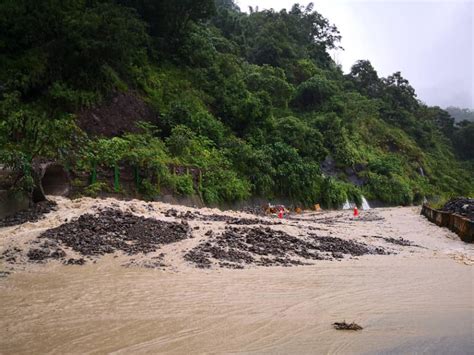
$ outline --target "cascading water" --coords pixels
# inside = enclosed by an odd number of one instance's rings
[[[347,198],[346,200],[342,207],[343,210],[350,210],[355,208],[356,206],[357,205],[353,202],[350,202]],[[367,210],[371,209],[371,208],[368,202],[364,196],[361,196],[362,203],[361,208],[363,210]]]
[[[347,199],[346,199],[345,203],[344,203],[342,208],[344,209],[342,210],[349,210],[354,208],[355,206],[355,204],[351,202]]]
[[[425,177],[424,171],[422,167],[420,167],[419,170],[421,176],[424,177]],[[426,204],[428,201],[426,197],[427,196],[423,196],[423,204]]]
[[[362,208],[363,210],[367,210],[371,209],[371,208],[368,202],[364,196],[361,196],[362,202]]]

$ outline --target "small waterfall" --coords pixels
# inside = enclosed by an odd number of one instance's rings
[[[424,177],[425,177],[424,171],[422,167],[420,167],[419,170],[421,176]],[[427,196],[423,196],[423,204],[426,204],[428,201],[426,197]]]
[[[362,200],[362,209],[365,210],[370,210],[371,208],[368,202],[364,196],[361,196]]]
[[[353,202],[350,202],[347,198],[346,200],[342,207],[343,210],[351,210],[355,208],[356,206],[357,205]],[[371,209],[371,208],[368,202],[364,196],[361,196],[362,202],[361,210],[367,210]]]
[[[350,210],[354,208],[355,206],[355,204],[351,202],[347,199],[346,199],[345,203],[343,205],[342,209],[345,210]]]

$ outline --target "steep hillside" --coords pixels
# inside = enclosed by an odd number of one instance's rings
[[[31,175],[31,162],[40,157],[60,161],[78,176],[91,175],[91,183],[84,192],[93,195],[110,188],[96,171],[113,171],[124,165],[133,167],[137,189],[141,196],[151,198],[167,192],[187,196],[198,195],[211,204],[232,202],[257,197],[286,199],[301,205],[320,203],[328,207],[339,207],[347,199],[360,203],[362,196],[394,205],[420,203],[425,199],[474,194],[473,125],[457,126],[447,111],[422,104],[407,80],[399,72],[381,79],[369,61],[358,61],[346,76],[332,60],[327,51],[338,48],[341,37],[337,29],[310,4],[306,7],[295,5],[290,10],[244,13],[230,0],[93,0],[39,1],[17,0],[0,3],[0,162],[18,172],[13,188],[31,191],[35,183]],[[115,183],[115,192],[126,193]]]

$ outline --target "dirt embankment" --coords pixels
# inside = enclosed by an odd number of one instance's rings
[[[100,136],[109,137],[120,136],[127,132],[137,132],[136,123],[140,121],[146,121],[154,124],[158,124],[158,116],[136,93],[130,92],[124,93],[117,93],[115,97],[96,107],[88,109],[85,109],[78,113],[78,126],[86,132],[95,136]]]

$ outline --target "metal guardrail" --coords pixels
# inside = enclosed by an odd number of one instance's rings
[[[436,224],[441,227],[446,227],[457,234],[461,239],[463,241],[467,243],[474,243],[474,221],[460,215],[442,211],[437,210],[430,207],[426,205],[423,205],[421,213],[423,215],[430,221]]]

